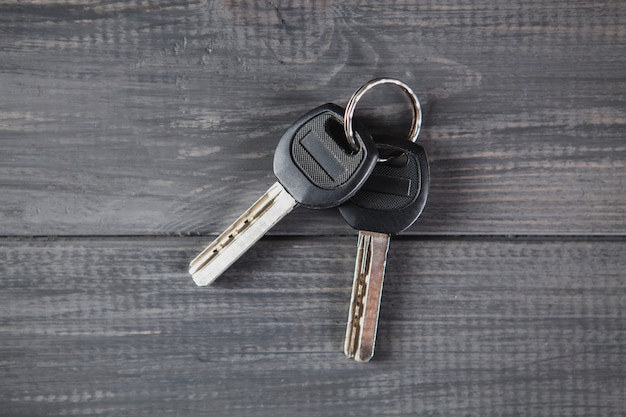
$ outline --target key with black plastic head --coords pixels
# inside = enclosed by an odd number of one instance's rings
[[[357,127],[357,147],[348,142],[343,132],[343,119],[344,109],[334,104],[326,104],[309,112],[296,121],[280,139],[274,157],[274,172],[278,181],[257,201],[190,263],[189,271],[197,285],[204,286],[212,282],[298,204],[310,208],[329,208],[342,204],[355,194],[375,167],[378,156],[376,145],[361,125]]]
[[[374,353],[378,321],[387,255],[391,235],[396,234],[410,227],[421,214],[427,199],[429,183],[429,167],[426,153],[421,146],[407,140],[390,139],[377,144],[380,154],[400,155],[384,162],[379,162],[361,190],[345,204],[339,207],[341,214],[348,224],[359,231],[357,255],[344,349],[346,356],[362,362],[370,361]]]

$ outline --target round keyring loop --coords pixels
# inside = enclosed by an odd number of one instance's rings
[[[353,122],[354,112],[358,102],[366,92],[377,86],[384,84],[391,84],[397,86],[402,89],[404,93],[408,96],[411,102],[413,110],[413,115],[411,128],[407,139],[415,143],[419,134],[422,121],[422,113],[420,103],[417,97],[411,88],[406,84],[399,80],[390,78],[377,78],[369,81],[362,86],[353,94],[345,108],[344,121],[344,129],[345,135],[351,147],[357,152],[360,150],[360,145],[356,140],[354,135]]]

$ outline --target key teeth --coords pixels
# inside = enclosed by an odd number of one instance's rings
[[[359,236],[348,322],[344,344],[344,352],[348,357],[358,362],[367,362],[371,360],[374,354],[377,328],[387,254],[389,243],[389,235],[383,233],[360,231]]]
[[[197,286],[207,286],[213,282],[270,229],[277,222],[294,208],[297,203],[278,182],[276,183],[231,225],[208,246],[194,259],[190,262],[189,272]]]

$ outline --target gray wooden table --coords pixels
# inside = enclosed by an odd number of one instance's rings
[[[0,2],[0,416],[126,415],[135,416],[624,416],[626,409],[626,8],[623,2],[375,1],[249,1],[93,2],[71,0],[60,2]],[[423,104],[424,122],[420,140],[431,160],[431,191],[425,212],[412,228],[392,241],[382,305],[377,350],[373,361],[364,365],[345,359],[342,350],[357,236],[334,211],[297,209],[210,287],[198,289],[187,274],[187,262],[273,183],[272,156],[278,137],[299,115],[326,101],[343,105],[361,83],[378,76],[398,77],[413,87]],[[392,92],[373,93],[357,113],[366,122],[403,133],[408,106]]]

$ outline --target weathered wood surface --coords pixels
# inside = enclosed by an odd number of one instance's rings
[[[518,416],[623,416],[626,412],[625,344],[626,318],[626,4],[619,2],[379,1],[342,2],[252,1],[9,2],[0,0],[0,416],[110,415],[217,416]],[[186,271],[188,261],[274,181],[271,169],[274,146],[285,128],[304,111],[328,101],[344,104],[358,85],[375,76],[399,77],[413,87],[423,103],[424,122],[420,140],[430,155],[432,184],[426,211],[406,236],[391,243],[376,357],[366,366],[346,360],[341,351],[349,297],[356,239],[335,211],[296,210],[210,288],[196,289]],[[379,89],[356,112],[376,131],[409,127],[403,96]]]
[[[343,105],[358,86],[374,76],[398,77],[414,87],[423,104],[425,117],[421,139],[432,159],[432,190],[422,221],[410,233],[437,234],[578,234],[626,234],[626,144],[623,139],[626,125],[626,20],[623,2],[471,2],[455,0],[444,2],[372,1],[349,4],[321,1],[212,1],[178,2],[0,2],[0,195],[0,235],[98,234],[107,235],[219,233],[233,218],[225,213],[242,211],[273,182],[271,164],[275,143],[286,127],[304,111],[330,100]],[[330,213],[319,214],[324,221],[308,226],[308,212],[299,212],[275,230],[277,234],[346,233],[343,224]]]
[[[342,350],[353,263],[354,237],[336,238],[296,237],[264,240],[210,288],[195,289],[183,267],[202,242],[202,238],[8,239],[0,250],[1,268],[0,299],[3,314],[0,326],[0,408],[3,416],[110,415],[260,416],[467,415],[485,416],[624,415],[625,296],[626,244],[621,241],[539,239],[535,240],[499,239],[487,242],[477,239],[398,239],[392,243],[381,312],[379,339],[375,359],[365,366],[345,359]]]

